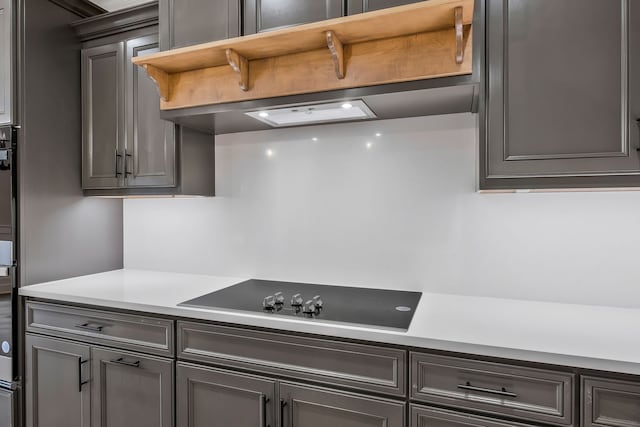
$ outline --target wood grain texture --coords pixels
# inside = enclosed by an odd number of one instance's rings
[[[408,5],[286,28],[278,30],[176,49],[134,59],[135,64],[151,64],[171,74],[179,72],[219,66],[227,64],[226,49],[232,49],[249,60],[261,59],[315,50],[326,47],[325,32],[332,31],[346,45],[376,40],[453,28],[455,24],[454,11],[456,7],[463,7],[463,25],[472,25],[474,6],[474,0],[431,0]]]
[[[363,14],[292,27],[284,29],[163,52],[134,58],[133,63],[144,67],[158,75],[163,85],[161,109],[166,110],[266,98],[386,84],[468,74],[472,73],[471,24],[473,16],[473,0],[432,0]]]
[[[142,65],[147,73],[150,79],[156,83],[161,99],[165,101],[170,99],[170,94],[169,75],[164,71],[154,66],[149,64]]]
[[[202,69],[170,75],[170,91],[173,97],[168,101],[162,101],[160,106],[163,110],[299,94],[425,79],[468,74],[472,74],[472,54],[465,55],[462,65],[456,63],[455,29],[446,30],[349,45],[344,50],[346,72],[345,79],[336,79],[335,67],[327,47],[308,52],[251,61],[249,81],[250,91],[244,91],[237,85],[237,75],[228,65]],[[465,46],[467,52],[471,52],[472,40],[470,27],[465,27]]]

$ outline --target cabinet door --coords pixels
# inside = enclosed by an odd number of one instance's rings
[[[14,36],[13,38],[12,0],[0,0],[0,124],[12,124],[12,104],[13,82],[12,76],[13,74],[13,54],[12,50]]]
[[[155,53],[159,51],[157,36],[153,35],[130,40],[126,42],[126,65],[127,69],[126,78],[127,110],[125,164],[126,187],[173,187],[176,183],[176,141],[174,124],[160,119],[159,105],[160,99],[156,84],[148,76],[144,69],[135,65],[130,61],[135,57]]]
[[[343,427],[403,427],[405,422],[405,407],[404,403],[318,388],[282,383],[280,387],[282,426],[287,427],[299,426],[312,427],[338,426]]]
[[[92,348],[92,370],[93,374],[92,393],[92,427],[173,427],[173,377],[174,373],[172,360],[140,355],[135,353],[120,352],[98,348]]]
[[[519,423],[481,417],[471,415],[447,410],[411,405],[410,411],[411,417],[410,426],[413,427],[534,427],[532,426]]]
[[[418,2],[423,0],[347,0],[347,7],[349,15],[377,10],[409,4]]]
[[[8,390],[0,389],[0,427],[16,427],[15,420],[15,398],[16,393]]]
[[[343,0],[244,0],[244,35],[257,33],[295,25],[325,20],[342,16],[344,15],[345,9]]]
[[[488,0],[488,100],[486,106],[487,127],[483,151],[484,188],[492,188],[491,180],[505,178],[524,178],[511,181],[516,188],[536,187],[534,179],[529,186],[526,179],[564,178],[566,183],[581,181],[577,177],[617,175],[635,175],[640,173],[639,135],[635,120],[640,113],[637,78],[630,82],[630,76],[638,75],[638,27],[640,20],[640,6],[636,0]]]
[[[83,189],[102,189],[117,188],[123,186],[124,146],[124,81],[123,77],[124,49],[122,42],[82,50],[82,56],[83,166]]]
[[[236,37],[240,35],[240,0],[160,0],[160,47],[164,50]]]
[[[274,381],[247,375],[182,363],[178,363],[177,372],[177,422],[179,427],[204,427],[217,426],[256,427],[275,426],[275,385]]]
[[[90,378],[90,350],[89,346],[53,339],[34,336],[27,334],[26,339],[26,427],[90,427],[90,387],[87,383]]]

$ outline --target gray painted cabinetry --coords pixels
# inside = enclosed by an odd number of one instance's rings
[[[13,96],[13,89],[14,85],[13,78],[13,55],[14,37],[13,0],[0,0],[0,124],[12,124]]]
[[[161,49],[165,50],[240,36],[240,0],[160,0],[159,4],[160,10],[160,41]]]
[[[582,377],[582,427],[635,427],[640,426],[640,384],[631,382],[592,377]]]
[[[347,0],[347,10],[349,15],[377,10],[386,8],[399,6],[418,2],[424,0]]]
[[[15,421],[16,419],[16,403],[15,401],[17,393],[12,391],[4,390],[0,390],[0,427],[16,427]]]
[[[244,22],[244,27],[243,31],[244,35],[257,33],[295,25],[330,19],[343,16],[345,12],[344,4],[344,0],[244,0],[243,8]]]
[[[636,121],[640,116],[640,83],[636,77],[640,74],[640,3],[632,0],[487,0],[487,66],[485,102],[486,128],[482,134],[481,189],[585,187],[640,185],[640,131]]]

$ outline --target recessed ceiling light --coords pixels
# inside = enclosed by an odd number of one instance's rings
[[[317,137],[313,137],[312,140],[312,141],[317,142],[318,140],[318,138]]]
[[[382,134],[378,132],[378,133],[375,134],[376,137],[381,137],[382,135]]]
[[[265,153],[267,157],[272,157],[274,154],[273,150],[269,149],[267,149]]]
[[[349,109],[353,107],[353,105],[351,103],[347,102],[345,103],[344,103],[340,106],[344,109]]]
[[[264,112],[259,112],[259,114],[258,114],[260,117],[265,118],[269,116],[269,114],[270,113],[266,112],[262,111]]]
[[[366,144],[366,148],[368,149],[372,148],[373,144],[372,142],[367,142]]]

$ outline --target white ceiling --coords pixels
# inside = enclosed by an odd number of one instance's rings
[[[119,10],[138,5],[150,2],[150,0],[90,0],[95,4],[110,12],[113,11]]]

